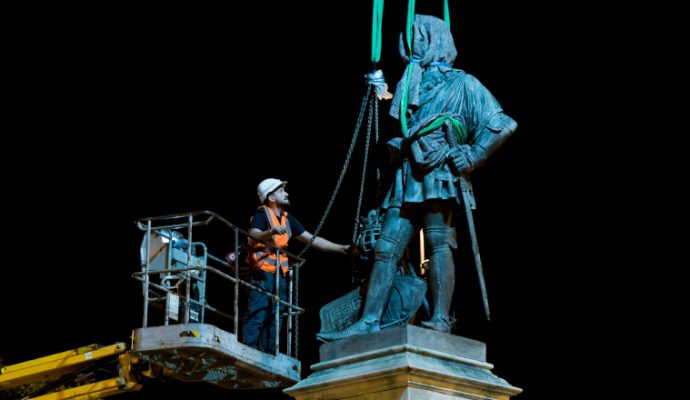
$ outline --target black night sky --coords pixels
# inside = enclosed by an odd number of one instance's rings
[[[329,200],[347,152],[365,86],[363,75],[370,71],[371,3],[344,2],[309,5],[302,2],[257,3],[218,9],[206,6],[126,8],[120,5],[76,10],[34,10],[17,16],[27,22],[17,35],[30,39],[20,49],[18,83],[24,87],[11,109],[18,121],[12,129],[18,141],[4,151],[18,161],[3,161],[6,232],[1,298],[4,306],[0,335],[0,356],[9,364],[89,344],[128,341],[131,330],[141,325],[141,286],[129,276],[139,268],[138,250],[142,235],[132,222],[138,218],[197,210],[213,210],[243,228],[257,205],[256,185],[267,176],[287,180],[294,215],[313,233]],[[455,66],[476,76],[520,125],[515,135],[493,155],[487,166],[472,173],[478,207],[475,215],[492,312],[492,322],[484,321],[473,264],[458,265],[455,305],[459,334],[486,342],[494,373],[526,391],[518,399],[554,398],[553,389],[567,384],[559,369],[577,359],[578,348],[565,337],[578,335],[583,314],[568,304],[578,253],[568,247],[568,228],[578,217],[573,210],[573,194],[565,190],[571,175],[564,170],[569,147],[562,121],[576,101],[567,95],[583,82],[562,76],[579,61],[563,48],[571,45],[564,36],[555,47],[546,38],[561,34],[560,21],[537,18],[535,4],[497,1],[451,1],[452,30],[459,54]],[[302,321],[301,359],[305,378],[310,365],[318,361],[318,308],[350,290],[350,266],[347,258],[310,251],[302,273],[301,304],[308,310]],[[322,236],[337,242],[350,242],[362,162],[362,140]],[[387,1],[384,15],[382,67],[392,92],[404,68],[397,51],[398,35],[404,25],[406,2]],[[275,390],[260,393],[230,392],[209,385],[148,384],[141,392],[118,397],[133,399],[199,393],[201,398],[288,398]],[[381,104],[381,147],[394,133],[387,115],[388,104]],[[418,1],[418,11],[443,16],[440,1]],[[370,174],[363,210],[372,206],[374,191]],[[210,250],[220,257],[230,250],[231,243]],[[385,175],[389,170],[384,159],[380,160]]]

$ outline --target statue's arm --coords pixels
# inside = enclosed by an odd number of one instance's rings
[[[513,119],[501,112],[493,116],[485,126],[475,133],[474,137],[468,144],[456,145],[452,147],[448,156],[456,174],[466,173],[484,165],[486,161],[505,141],[517,129],[517,124]]]
[[[471,164],[471,170],[484,165],[486,161],[505,141],[509,137],[513,134],[517,127],[517,123],[512,118],[501,112],[495,115],[489,122],[479,133],[475,138],[471,145],[468,145],[465,151]]]

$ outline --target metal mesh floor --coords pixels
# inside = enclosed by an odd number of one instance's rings
[[[133,331],[132,338],[132,352],[148,362],[163,367],[165,376],[170,376],[181,381],[194,382],[207,382],[230,389],[248,389],[286,387],[294,384],[300,380],[301,363],[297,360],[282,354],[275,356],[264,353],[238,342],[235,335],[208,324],[185,324],[140,328]]]

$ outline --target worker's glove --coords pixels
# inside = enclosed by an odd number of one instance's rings
[[[287,230],[285,226],[280,225],[275,227],[271,230],[271,234],[274,235],[280,235],[284,234]]]

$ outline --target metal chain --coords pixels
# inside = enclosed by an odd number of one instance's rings
[[[309,242],[298,255],[299,259],[310,248],[324,224],[326,219],[329,214],[333,204],[341,185],[348,167],[360,129],[366,107],[369,101],[370,95],[374,89],[373,85],[369,85],[361,105],[360,110],[348,152],[338,180],[329,202],[323,215]],[[295,358],[299,357],[299,314],[295,320]],[[299,267],[295,275],[295,305],[299,306]]]
[[[304,253],[309,249],[323,226],[331,210],[333,204],[341,185],[348,167],[360,129],[362,120],[370,97],[370,94],[374,89],[373,85],[369,85],[365,96],[362,102],[359,115],[349,149],[340,175],[330,199],[329,203],[314,233],[312,238],[297,256],[301,258]]]
[[[355,215],[355,221],[352,238],[352,243],[354,243],[356,239],[358,228],[359,218],[361,210],[361,206],[363,198],[364,191],[364,187],[366,175],[366,168],[368,159],[369,147],[371,135],[372,119],[373,115],[374,103],[376,103],[375,96],[370,103],[369,108],[366,139],[365,143],[363,165],[361,177],[360,187],[358,200],[357,207]]]
[[[379,162],[376,156],[376,165],[377,163],[376,170],[376,204],[379,204],[381,200],[381,174]],[[375,126],[374,124],[375,132],[375,149],[378,149],[379,141],[379,123],[378,106],[379,102],[375,100],[374,109],[374,114]]]
[[[370,144],[372,121],[374,106],[377,102],[377,100],[375,96],[370,99],[368,119],[363,162],[359,194],[357,208],[355,214],[353,231],[351,243],[355,243],[358,231],[358,227],[364,191],[364,186],[366,177],[367,165]],[[352,288],[354,289],[356,285],[357,267],[353,257],[351,260],[351,280]]]

